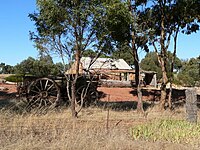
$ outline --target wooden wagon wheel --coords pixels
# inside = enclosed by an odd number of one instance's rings
[[[27,98],[30,104],[34,107],[49,106],[54,104],[55,105],[59,102],[60,98],[60,89],[56,82],[54,80],[47,78],[39,78],[31,83],[28,87]]]
[[[88,105],[92,103],[96,103],[99,97],[99,93],[98,92],[96,89],[97,88],[92,88],[94,87],[90,88],[90,89],[87,95],[87,101],[86,101]]]
[[[94,87],[92,87],[82,86],[78,88],[76,92],[76,107],[78,111],[76,112],[79,112],[82,108],[84,106],[88,106],[93,103],[95,103],[98,99],[98,91],[96,91]]]

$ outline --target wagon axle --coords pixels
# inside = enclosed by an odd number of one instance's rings
[[[46,91],[41,91],[39,94],[40,97],[45,99],[46,98],[48,97],[48,92]]]

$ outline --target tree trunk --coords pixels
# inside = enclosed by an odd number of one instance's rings
[[[72,95],[71,98],[71,109],[72,117],[75,118],[77,117],[77,113],[75,108],[77,107],[75,107],[76,103],[75,105],[76,99],[76,81],[74,81],[76,80],[72,81],[71,90]]]
[[[138,100],[137,107],[137,111],[143,113],[144,113],[142,98],[142,93],[140,85],[140,70],[139,59],[136,46],[135,41],[135,31],[134,33],[135,28],[135,24],[134,21],[131,25],[131,35],[132,39],[131,40],[131,44],[133,55],[134,60],[135,72],[135,79],[137,91]],[[131,3],[131,0],[129,1],[130,5],[129,3],[130,9],[130,13],[135,20],[135,18],[133,10]]]
[[[168,94],[168,106],[170,110],[172,109],[172,90],[174,90],[172,89],[172,82],[170,81],[169,94]],[[171,80],[171,79],[170,79]]]
[[[80,64],[81,52],[80,50],[76,50],[75,59],[75,75],[72,82],[71,89],[72,96],[71,99],[71,107],[72,117],[75,117],[73,118],[77,117],[78,113],[77,115],[76,106],[76,84],[79,74],[79,68]]]
[[[165,104],[167,96],[166,85],[168,81],[167,73],[166,64],[167,54],[166,56],[167,51],[165,45],[165,29],[164,25],[165,21],[165,17],[164,10],[161,10],[162,15],[161,16],[161,33],[160,38],[161,52],[159,56],[158,54],[158,60],[159,60],[162,72],[162,78],[161,93],[160,106],[160,110],[164,110],[165,108]]]
[[[137,106],[137,110],[138,112],[142,112],[142,113],[144,112],[143,107],[142,97],[142,93],[140,83],[140,68],[137,51],[134,47],[133,45],[132,49],[133,48],[134,59],[135,73],[135,80],[137,91],[138,101]]]
[[[162,73],[162,78],[161,91],[160,106],[160,110],[164,110],[165,109],[165,105],[167,97],[167,92],[166,85],[168,81],[168,79],[166,69],[166,64],[165,59],[164,61],[162,57],[161,59],[161,63]]]
[[[142,98],[142,93],[140,85],[138,85],[137,88],[138,99],[137,108],[138,113],[139,112],[144,113],[143,105]]]
[[[168,101],[169,108],[172,109],[172,85],[173,77],[174,63],[176,56],[177,41],[178,34],[179,28],[179,26],[174,37],[174,49],[171,65],[170,72],[170,76],[169,80],[170,84],[169,94]]]

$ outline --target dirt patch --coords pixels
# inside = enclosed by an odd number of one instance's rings
[[[17,91],[17,85],[16,84],[12,84],[0,83],[0,87],[2,87],[2,90],[0,90],[0,100],[10,99],[11,98],[15,97],[15,95]]]
[[[112,88],[104,87],[100,87],[96,90],[98,90],[100,94],[100,100],[105,101],[115,102],[116,101],[136,101],[138,100],[137,96],[137,92],[136,89],[130,88],[116,88],[118,87]],[[142,90],[143,94],[143,97],[142,97],[144,101],[151,101],[158,100],[159,92],[160,91],[154,90],[150,90],[144,89]]]
[[[18,85],[14,84],[0,83],[0,87],[4,87],[8,89],[7,92],[8,93],[16,93],[17,91],[17,86]]]
[[[136,90],[135,90],[132,88],[116,88],[100,87],[96,90],[98,90],[100,94],[100,100],[105,101],[107,101],[109,96],[109,100],[112,101],[137,101],[137,97]],[[15,84],[0,83],[0,87],[2,87],[6,89],[7,90],[0,90],[0,99],[5,99],[5,97],[10,97],[12,95],[16,94],[17,90],[17,85]],[[155,99],[155,92],[143,92],[143,99],[146,100],[151,100]]]

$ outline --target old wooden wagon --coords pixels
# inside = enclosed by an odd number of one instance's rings
[[[18,86],[18,93],[19,97],[23,97],[29,104],[31,107],[52,106],[58,106],[62,104],[62,102],[70,103],[70,100],[69,98],[71,94],[70,92],[70,78],[68,78],[69,80],[64,76],[58,76],[38,77],[32,76],[28,75],[30,76],[24,76],[22,81]],[[87,76],[85,75],[81,75],[78,79],[76,85],[76,105],[79,105],[79,107],[90,104],[91,102],[95,102],[98,98],[98,90],[97,92],[98,81],[96,78]],[[69,84],[67,84],[67,80],[68,82]]]

